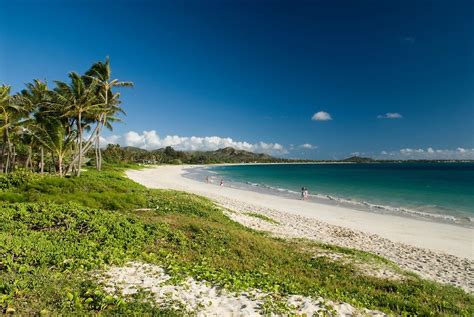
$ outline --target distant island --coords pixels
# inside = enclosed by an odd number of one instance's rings
[[[359,163],[373,163],[377,161],[378,160],[371,159],[373,158],[365,157],[353,156],[342,160],[342,162]]]

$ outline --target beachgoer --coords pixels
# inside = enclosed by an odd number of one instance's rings
[[[305,198],[305,187],[302,187],[301,190],[301,199],[304,200]]]
[[[209,176],[206,176],[206,183],[209,183]]]
[[[307,188],[305,188],[304,193],[304,199],[307,200],[308,198],[309,193]]]
[[[221,179],[220,184],[221,188],[222,187],[224,186],[224,182],[223,179]]]

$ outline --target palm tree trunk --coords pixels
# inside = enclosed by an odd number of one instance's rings
[[[40,148],[41,155],[40,168],[40,173],[43,174],[44,174],[44,150],[42,146]]]
[[[89,151],[92,145],[95,145],[95,136],[96,132],[99,127],[99,124],[97,124],[86,143],[83,146],[83,150],[82,148],[83,155]],[[66,171],[66,174],[70,172],[77,163],[78,159],[79,159],[79,155],[76,155],[72,160],[68,167]]]
[[[98,152],[99,150],[99,171],[101,170],[102,162],[102,154],[100,146],[100,144],[99,142],[98,148],[99,146]],[[100,140],[98,141],[100,142]]]
[[[97,145],[97,141],[95,141],[94,147],[95,153],[96,169],[98,172],[99,168],[98,155]]]
[[[28,154],[25,164],[25,169],[29,169],[30,165],[33,165],[31,164],[32,158],[32,148],[31,143],[28,147]]]
[[[51,163],[52,161],[51,165],[53,169],[53,173],[56,174],[57,169],[56,168],[56,162],[54,157],[54,153],[52,151],[51,154]],[[51,174],[51,171],[50,172]]]
[[[5,172],[5,155],[6,141],[5,134],[3,134],[3,143],[1,149],[1,162],[0,169],[2,173]]]
[[[16,148],[13,144],[12,149],[12,169],[10,170],[14,171],[16,167]]]
[[[82,144],[82,128],[81,121],[82,119],[81,112],[79,112],[77,124],[78,131],[79,147],[79,154],[78,163],[77,176],[80,176],[81,172],[82,160],[83,151]]]
[[[104,119],[101,114],[99,121],[97,129],[96,144],[96,148],[97,170],[100,171],[101,169],[102,161],[102,157],[100,147],[100,138],[101,126],[103,126]]]
[[[95,149],[96,167],[96,168],[99,172],[101,168],[100,163],[100,126],[102,122],[102,113],[99,117],[99,119],[97,125],[96,133],[94,145]]]
[[[5,173],[9,173],[10,168],[11,154],[11,146],[8,129],[7,127],[5,130],[5,136],[7,147],[7,155],[5,167]]]
[[[99,172],[100,171],[99,154],[99,137],[97,133],[95,143],[95,152],[96,164],[96,168]]]
[[[99,160],[99,171],[101,170],[102,162],[102,155],[100,147],[100,128],[99,126],[98,133],[98,142]],[[105,105],[107,108],[108,104],[108,95],[109,87],[107,84],[105,87]],[[105,126],[106,122],[106,115],[108,115],[104,112],[101,117],[102,126]]]
[[[58,160],[59,176],[62,177],[63,175],[63,159],[62,155],[58,155]]]

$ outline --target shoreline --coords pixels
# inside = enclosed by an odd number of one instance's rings
[[[474,289],[474,273],[471,268],[474,264],[473,244],[474,230],[451,224],[433,222],[386,214],[381,214],[342,207],[292,199],[256,192],[208,184],[184,177],[187,169],[203,166],[198,165],[180,165],[178,166],[160,166],[143,170],[130,170],[125,173],[129,178],[148,187],[154,188],[180,190],[204,196],[213,200],[223,207],[241,214],[233,218],[245,225],[269,232],[279,236],[306,238],[375,253],[390,259],[404,268],[412,271],[424,277],[455,285],[471,291]],[[251,211],[273,216],[283,225],[278,228],[269,228],[257,220],[242,217],[243,213]]]
[[[446,224],[450,224],[467,228],[474,229],[474,217],[461,213],[455,215],[447,213],[434,213],[401,206],[395,207],[378,203],[369,202],[364,200],[355,200],[341,197],[330,194],[324,194],[319,193],[308,195],[307,203],[316,203],[329,206],[334,206],[371,213],[392,215],[425,221]],[[226,179],[226,187],[227,187],[287,198],[293,200],[297,200],[301,199],[301,193],[296,191],[267,185],[248,182],[242,182]],[[203,166],[185,168],[184,177],[203,183],[206,176],[212,181],[217,181],[222,177],[211,167],[222,166],[242,165],[240,164],[221,164],[223,165]]]

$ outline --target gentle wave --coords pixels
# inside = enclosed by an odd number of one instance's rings
[[[332,196],[333,195],[317,194],[309,194],[309,198],[315,198],[321,200],[331,201],[337,203],[355,206],[359,206],[375,212],[386,211],[392,213],[399,213],[411,216],[418,216],[424,218],[428,218],[461,224],[470,223],[474,223],[474,217],[456,217],[451,215],[432,213],[424,211],[413,209],[376,204],[365,201],[360,201]],[[280,192],[285,192],[291,194],[299,195],[299,192],[291,190],[258,183],[246,182],[247,185]],[[439,208],[438,206],[432,205],[431,209]]]
[[[474,217],[466,215],[454,216],[449,214],[449,210],[436,205],[428,205],[417,207],[417,209],[404,207],[397,207],[381,204],[377,204],[362,200],[356,200],[348,198],[343,198],[326,194],[309,194],[310,200],[316,201],[321,203],[336,204],[341,204],[350,207],[358,208],[364,210],[379,213],[395,214],[412,217],[416,217],[429,220],[452,223],[472,227],[474,224]],[[254,190],[263,190],[278,195],[284,195],[296,198],[300,198],[301,192],[292,190],[285,188],[272,186],[260,183],[230,180],[226,182],[226,186]],[[220,173],[216,171],[205,168],[200,168],[190,172],[187,176],[200,181],[205,181],[205,175],[207,175],[212,183],[221,179]]]

